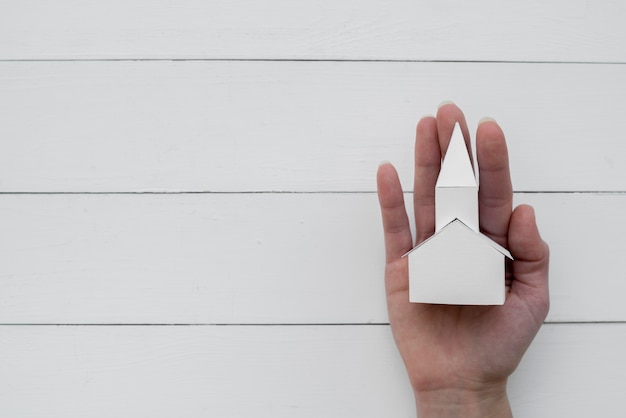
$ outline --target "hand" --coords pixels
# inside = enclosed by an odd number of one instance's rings
[[[512,190],[506,145],[503,132],[494,120],[485,120],[477,126],[476,141],[479,176],[479,211],[481,232],[508,249],[515,259],[508,270],[506,302],[501,306],[459,306],[409,303],[408,260],[400,257],[414,246],[400,183],[394,167],[387,163],[380,166],[377,174],[378,194],[382,213],[386,252],[385,282],[390,325],[414,391],[419,416],[507,417],[511,415],[506,390],[507,378],[515,369],[546,317],[549,307],[548,282],[549,248],[539,235],[532,207],[523,205],[512,210]],[[459,122],[469,150],[469,134],[463,113],[456,105],[450,103],[440,106],[436,117],[425,117],[417,124],[415,149],[414,210],[417,235],[415,245],[435,233],[435,185],[442,159],[450,139],[455,123]]]

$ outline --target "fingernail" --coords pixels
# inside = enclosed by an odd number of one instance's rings
[[[438,105],[438,109],[442,108],[442,107],[450,104],[454,105],[456,104],[452,101],[447,100],[442,102]]]
[[[391,164],[390,161],[386,160],[384,160],[380,162],[378,166],[379,168],[384,165],[389,164]]]
[[[480,124],[487,122],[492,122],[497,123],[497,122],[494,118],[490,117],[483,117],[478,123],[478,125],[482,125]]]
[[[421,120],[429,118],[435,118],[435,116],[431,114],[427,114],[423,115],[420,119]]]

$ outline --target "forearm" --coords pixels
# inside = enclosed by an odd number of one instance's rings
[[[473,391],[461,391],[454,389],[415,393],[417,412],[418,418],[451,418],[456,417],[471,418],[475,417],[480,418],[512,418],[512,413],[506,392],[506,385],[479,392]]]

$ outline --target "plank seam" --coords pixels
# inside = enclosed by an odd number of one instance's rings
[[[378,192],[371,190],[359,191],[341,190],[335,191],[331,190],[309,191],[296,191],[264,190],[252,191],[254,190],[232,191],[203,191],[182,190],[178,191],[48,191],[30,191],[8,192],[0,192],[0,196],[7,195],[168,195],[191,194],[214,194],[218,195],[241,194],[374,194]],[[626,190],[619,190],[615,191],[609,190],[590,190],[570,191],[566,190],[562,191],[557,190],[535,191],[518,191],[514,190],[513,194],[581,194],[590,195],[594,194],[601,195],[622,195],[626,194]],[[403,194],[412,194],[412,191],[404,191]]]
[[[0,327],[17,327],[21,326],[44,327],[310,327],[316,327],[327,326],[332,327],[351,326],[389,326],[389,323],[379,322],[375,323],[0,323]],[[626,324],[626,320],[622,321],[547,321],[542,325],[591,325],[614,324]]]
[[[55,59],[0,59],[0,63],[17,62],[335,62],[340,63],[344,62],[349,63],[435,63],[494,64],[543,64],[552,65],[556,64],[571,65],[624,65],[626,62],[616,61],[556,61],[522,60],[421,60],[399,59],[310,59],[288,58],[176,58],[87,58],[83,59],[69,58],[57,58]]]

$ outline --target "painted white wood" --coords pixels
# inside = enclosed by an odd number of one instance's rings
[[[73,0],[3,0],[0,4],[0,59],[135,59],[139,58],[280,59],[369,59],[539,61],[625,61],[626,30],[623,24],[626,8],[623,2],[607,0],[589,2],[583,0],[529,1],[506,3],[484,0],[469,2],[458,0],[436,2],[395,0],[382,3],[371,0],[325,0],[310,2],[236,0],[188,1],[150,0],[110,0],[105,2]]]
[[[234,326],[114,327],[23,327],[0,327],[0,411],[11,417],[164,417],[182,416],[191,418],[211,416],[230,417],[252,416],[265,417],[414,417],[414,407],[407,379],[388,326],[267,326],[245,327]],[[516,418],[560,416],[579,418],[592,416],[622,417],[623,376],[626,371],[623,353],[626,348],[626,326],[622,324],[607,325],[547,325],[543,327],[509,384],[509,393]]]
[[[373,191],[375,166],[382,159],[396,163],[406,189],[410,189],[413,129],[418,118],[444,99],[456,100],[466,112],[471,130],[485,113],[496,118],[506,130],[512,157],[514,185],[517,191],[626,191],[625,117],[626,3],[617,1],[531,0],[516,5],[488,0],[434,2],[330,0],[311,2],[232,0],[110,0],[0,0],[0,192],[257,191]],[[281,326],[268,324],[387,322],[382,283],[383,244],[377,204],[374,194],[233,194],[113,195],[0,195],[0,323],[254,323],[258,326],[0,326],[0,416],[22,417],[391,416],[415,416],[409,388],[387,326]],[[543,236],[552,246],[550,321],[626,321],[621,245],[626,232],[626,194],[518,194],[515,201],[535,204]],[[551,324],[545,325],[509,384],[515,417],[621,417],[626,324]],[[406,60],[422,62],[297,62],[291,60]],[[623,64],[521,64],[526,61],[617,63]],[[479,63],[475,61],[513,61],[519,64]]]
[[[149,190],[240,191],[258,190],[317,191],[373,191],[373,173],[381,159],[396,163],[408,190],[412,175],[412,146],[415,123],[422,114],[432,112],[443,98],[455,100],[466,112],[471,128],[487,113],[499,120],[508,136],[515,190],[626,190],[626,156],[622,140],[626,127],[622,106],[626,99],[626,72],[622,65],[432,63],[283,62],[1,62],[0,71],[0,191],[126,191]]]
[[[136,195],[0,195],[0,322],[7,323],[377,323],[387,321],[382,278],[384,261],[381,222],[375,194],[146,194]],[[626,304],[622,303],[626,289],[621,262],[626,225],[626,194],[517,194],[514,201],[534,204],[543,236],[551,246],[551,282],[552,306],[548,321],[626,321]]]

